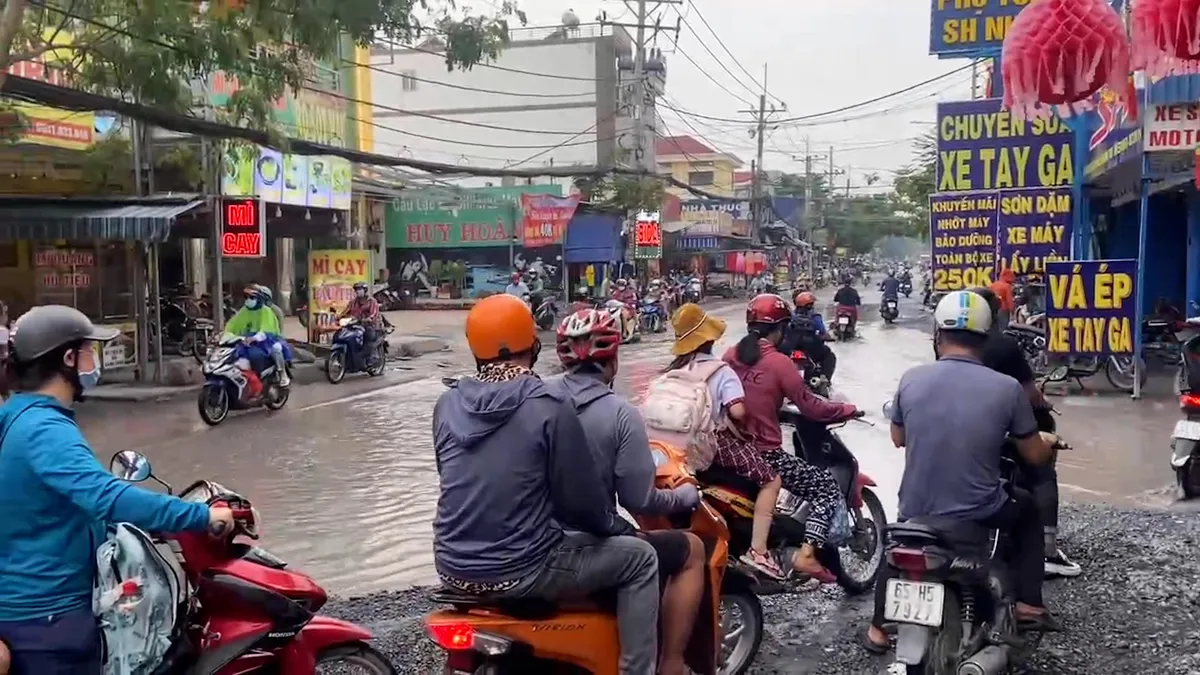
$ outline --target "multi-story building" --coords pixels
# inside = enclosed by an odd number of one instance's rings
[[[377,47],[372,50],[375,138],[379,152],[468,167],[524,168],[632,164],[636,141],[633,121],[633,40],[623,28],[609,24],[581,24],[568,12],[562,26],[513,29],[510,43],[495,60],[466,70],[447,71],[440,43],[433,39],[418,47]],[[666,74],[661,57],[653,53],[647,60],[650,87],[661,92]],[[456,180],[464,186],[500,185],[499,179]],[[652,110],[644,119],[654,120]]]
[[[656,145],[656,163],[659,174],[666,175],[712,195],[723,197],[735,197],[740,171],[745,163],[736,155],[713,148],[691,136],[680,135],[658,138]],[[677,186],[668,186],[668,191],[686,200],[695,198],[693,194]],[[741,179],[749,178],[747,173]]]

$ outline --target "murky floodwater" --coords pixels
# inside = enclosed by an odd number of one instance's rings
[[[332,592],[351,595],[433,582],[431,523],[437,496],[437,478],[431,443],[431,412],[442,387],[438,376],[343,400],[289,408],[271,417],[259,412],[234,417],[213,430],[196,420],[194,409],[180,409],[152,426],[171,425],[173,441],[144,447],[160,476],[179,485],[198,477],[209,477],[249,496],[263,516],[263,545],[321,581]],[[861,340],[833,346],[839,357],[835,394],[867,410],[874,427],[854,422],[839,432],[858,457],[863,470],[878,482],[877,492],[890,516],[894,515],[903,452],[892,447],[880,410],[904,370],[931,357],[928,335],[903,325],[883,326],[868,312]],[[642,344],[623,349],[618,390],[627,395],[641,393],[670,358],[665,336],[654,336]],[[741,335],[742,310],[739,305],[717,312],[730,323],[729,335],[718,348],[733,344]],[[460,349],[459,365],[439,375],[467,372]],[[915,302],[905,303],[904,312],[916,316],[921,313]],[[131,440],[148,430],[130,427]]]

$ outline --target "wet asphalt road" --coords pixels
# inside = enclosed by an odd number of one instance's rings
[[[405,674],[437,671],[437,655],[421,634],[419,618],[427,609],[422,592],[408,587],[433,583],[430,522],[438,490],[430,438],[431,412],[444,376],[466,374],[470,368],[463,344],[454,351],[393,366],[383,382],[351,377],[341,387],[318,385],[296,389],[286,410],[272,414],[256,411],[234,417],[213,430],[199,422],[192,398],[141,406],[131,415],[129,405],[87,404],[80,412],[80,423],[101,456],[129,447],[147,453],[161,478],[180,486],[198,477],[211,478],[251,497],[263,516],[263,545],[341,597],[367,596],[331,603],[331,612],[363,622],[381,635],[381,644]],[[1157,668],[1166,673],[1200,673],[1200,570],[1195,553],[1200,530],[1194,514],[1144,510],[1127,512],[1081,505],[1064,514],[1063,527],[1071,552],[1089,566],[1085,578],[1054,584],[1048,598],[1073,632],[1047,639],[1038,654],[1038,671],[1050,673],[1125,673]],[[840,432],[877,488],[889,516],[893,517],[904,455],[892,446],[880,410],[906,368],[932,359],[927,316],[915,299],[902,301],[902,318],[891,327],[880,323],[875,305],[865,308],[860,339],[833,346],[839,357],[835,394],[868,411],[867,423],[852,424]],[[835,587],[802,595],[767,598],[769,633],[754,673],[879,673],[886,660],[865,658],[853,643],[854,631],[870,611],[863,600],[848,601]],[[622,349],[618,391],[636,398],[670,359],[665,334]],[[718,349],[733,344],[742,334],[742,304],[728,303],[710,309],[729,322],[729,333]],[[1162,471],[1142,480],[1169,501]],[[1065,415],[1062,433],[1092,437]]]

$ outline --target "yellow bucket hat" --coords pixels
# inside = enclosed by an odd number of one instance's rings
[[[675,334],[675,341],[672,348],[672,353],[677,356],[691,353],[707,342],[714,342],[722,337],[726,330],[726,323],[721,319],[710,316],[698,305],[694,303],[687,303],[678,308],[672,317],[672,324]]]

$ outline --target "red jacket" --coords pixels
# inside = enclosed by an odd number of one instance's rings
[[[755,447],[764,451],[782,448],[782,431],[780,427],[778,412],[786,399],[794,403],[804,417],[816,422],[831,422],[847,418],[857,409],[851,404],[829,401],[811,392],[791,359],[778,351],[767,340],[760,340],[762,356],[754,366],[746,366],[737,360],[735,347],[728,349],[723,358],[737,373],[743,384],[747,414],[742,429],[751,436]]]

